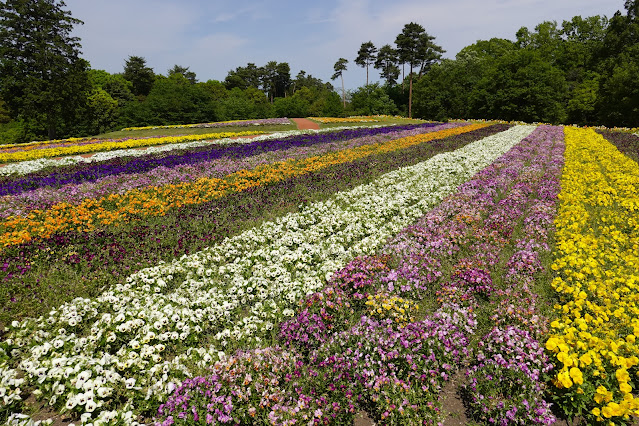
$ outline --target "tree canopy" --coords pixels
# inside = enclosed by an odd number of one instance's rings
[[[80,57],[80,43],[78,38],[70,35],[75,25],[83,24],[80,20],[73,18],[70,12],[64,9],[65,5],[64,1],[46,0],[7,0],[0,3],[0,95],[9,108],[13,118],[29,122],[35,137],[46,134],[50,138],[55,138],[60,128],[69,127],[81,109],[86,106],[89,83],[86,71],[90,65]]]

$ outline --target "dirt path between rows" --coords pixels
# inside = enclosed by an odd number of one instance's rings
[[[294,122],[297,126],[299,130],[305,130],[309,129],[314,130],[319,130],[320,128],[319,124],[308,119],[302,118],[290,118],[290,120]]]

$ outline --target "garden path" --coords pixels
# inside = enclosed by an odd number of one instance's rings
[[[307,130],[305,129],[319,130],[319,124],[308,119],[302,118],[291,118],[290,120],[294,122],[297,126],[299,130]]]

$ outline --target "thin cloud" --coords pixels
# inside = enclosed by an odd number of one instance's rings
[[[196,72],[200,81],[211,79],[223,80],[228,71],[251,62],[261,65],[270,60],[289,63],[293,77],[301,69],[329,83],[334,63],[341,56],[350,60],[349,68],[344,76],[347,87],[355,88],[365,83],[365,71],[353,63],[361,43],[371,40],[378,48],[387,43],[392,45],[406,23],[416,22],[422,25],[446,51],[445,57],[453,58],[460,49],[481,39],[496,37],[514,39],[516,31],[524,25],[531,29],[544,20],[555,20],[559,23],[576,15],[589,16],[596,14],[610,16],[618,9],[623,9],[624,0],[603,1],[599,0],[487,0],[481,3],[474,0],[397,0],[393,2],[378,0],[327,0],[321,3],[294,2],[289,0],[207,1],[203,0],[66,0],[67,7],[75,17],[86,23],[73,32],[81,38],[83,55],[95,68],[120,73],[128,55],[144,56],[157,73],[163,73],[177,63]],[[371,70],[371,82],[379,79],[376,70]]]

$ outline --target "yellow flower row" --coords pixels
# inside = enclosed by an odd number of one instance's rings
[[[383,320],[390,319],[401,327],[404,327],[408,324],[414,322],[415,318],[413,314],[417,314],[419,307],[417,303],[411,300],[395,296],[391,296],[385,293],[379,293],[375,295],[369,295],[365,303],[371,316]]]
[[[131,139],[114,142],[106,142],[102,140],[96,140],[96,143],[42,149],[0,153],[0,164],[3,163],[23,161],[62,156],[66,156],[121,149],[152,146],[212,139],[218,139],[249,135],[263,134],[265,132],[257,131],[244,131],[242,132],[223,132],[193,135],[175,136],[157,137],[137,139]]]
[[[132,190],[124,194],[114,194],[98,199],[87,199],[79,205],[60,203],[44,211],[34,210],[26,217],[10,217],[0,225],[0,248],[29,241],[36,237],[49,238],[53,233],[71,230],[86,232],[110,225],[117,225],[149,216],[161,216],[166,214],[170,209],[186,205],[195,205],[211,201],[230,193],[242,191],[247,188],[283,180],[295,176],[323,169],[332,165],[348,162],[371,155],[395,151],[432,140],[464,133],[488,126],[480,124],[473,124],[379,143],[297,160],[291,159],[257,167],[251,170],[241,170],[224,178],[203,178],[193,182],[183,182],[178,184]]]
[[[546,349],[551,352],[555,366],[554,385],[574,401],[583,401],[583,407],[597,421],[626,422],[630,416],[639,416],[639,400],[631,392],[638,387],[639,341],[639,166],[593,130],[565,127],[566,152],[564,169],[561,182],[560,206],[556,220],[556,237],[555,260],[551,267],[557,272],[552,284],[562,304],[555,305],[559,318],[551,323],[552,330],[546,343]]]

